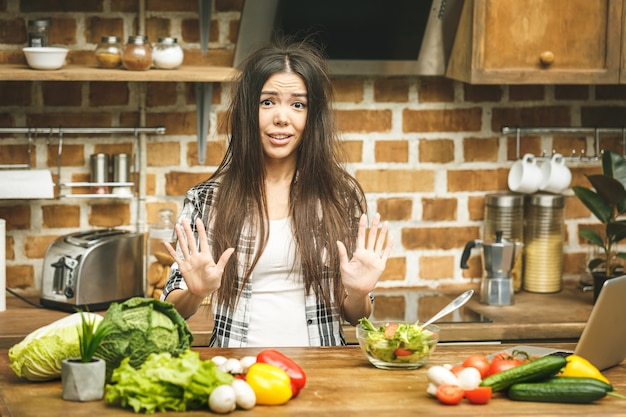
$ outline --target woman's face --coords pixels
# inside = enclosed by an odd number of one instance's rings
[[[280,160],[296,157],[296,151],[306,124],[307,114],[307,91],[303,81],[299,76],[293,73],[278,73],[271,76],[262,87],[259,106],[259,114],[260,136],[265,158],[269,160]]]

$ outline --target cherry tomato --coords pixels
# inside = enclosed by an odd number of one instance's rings
[[[384,332],[386,339],[391,339],[393,338],[398,327],[398,324],[396,323],[390,323],[392,324],[387,324],[384,330]]]
[[[463,367],[471,367],[475,368],[480,372],[481,378],[485,378],[488,374],[489,369],[490,365],[489,361],[485,355],[481,354],[474,354],[469,356],[465,359],[463,363]]]
[[[460,365],[454,365],[456,366],[451,366],[453,367],[449,370],[455,375],[458,376],[458,375],[464,368],[464,366]]]
[[[447,384],[442,384],[437,387],[436,396],[441,403],[448,405],[455,405],[461,402],[464,396],[464,390],[458,386]]]
[[[487,386],[483,387],[479,387],[472,390],[465,391],[465,396],[470,403],[475,404],[485,404],[489,402],[492,396],[492,388]]]
[[[401,348],[396,348],[394,352],[394,353],[396,357],[409,356],[413,353],[412,351],[407,349]]]

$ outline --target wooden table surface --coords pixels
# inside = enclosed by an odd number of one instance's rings
[[[426,394],[427,380],[426,373],[429,366],[460,362],[468,354],[477,352],[490,353],[492,348],[478,345],[443,345],[438,347],[425,367],[417,370],[379,370],[369,364],[357,346],[322,348],[281,348],[283,352],[298,362],[307,374],[307,384],[298,397],[281,406],[257,406],[251,410],[233,412],[232,416],[254,417],[259,416],[313,416],[342,417],[350,415],[385,416],[466,416],[470,415],[491,416],[626,416],[626,400],[610,397],[604,398],[592,404],[577,405],[522,402],[514,402],[497,393],[487,405],[472,405],[465,401],[455,406],[444,406]],[[35,383],[18,379],[8,367],[7,350],[0,350],[0,416],[5,417],[52,417],[105,416],[135,415],[131,410],[124,410],[101,401],[79,403],[62,400],[61,381]],[[237,358],[258,353],[259,349],[245,348],[218,349],[214,348],[194,348],[205,360],[217,355]],[[626,392],[626,365],[623,363],[604,372],[619,392]],[[169,412],[160,415],[170,417],[197,415],[209,415],[206,411],[181,413]],[[564,344],[560,348],[573,348],[571,344]]]

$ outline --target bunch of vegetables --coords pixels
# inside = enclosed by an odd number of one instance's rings
[[[576,403],[589,403],[610,395],[622,398],[626,398],[614,392],[613,387],[597,368],[580,356],[571,355],[566,358],[554,354],[538,358],[530,358],[522,352],[503,352],[494,356],[491,362],[486,356],[479,354],[469,355],[460,366],[433,366],[428,371],[429,386],[426,391],[444,404],[454,405],[460,403],[465,397],[470,403],[484,404],[490,401],[493,392],[504,392],[511,399],[521,401]]]
[[[235,374],[238,379],[245,380],[255,393],[257,404],[266,405],[279,405],[284,404],[299,394],[306,384],[306,375],[300,366],[292,359],[278,350],[266,349],[258,353],[256,357],[245,357],[240,360],[233,358],[227,359],[220,356],[211,359],[219,368]]]
[[[88,312],[72,314],[34,331],[9,350],[10,367],[18,376],[34,381],[43,381],[61,378],[61,364],[63,360],[81,356],[80,337],[82,333],[82,315],[96,332],[100,343],[91,343],[92,347],[99,346],[95,351],[88,354],[106,360],[107,372],[106,378],[109,382],[113,370],[119,366],[124,358],[128,358],[128,363],[134,367],[139,367],[151,353],[169,352],[174,354],[183,352],[191,346],[192,334],[184,318],[177,312],[172,304],[154,299],[135,297],[120,303],[113,303],[106,312],[104,318],[98,314]]]

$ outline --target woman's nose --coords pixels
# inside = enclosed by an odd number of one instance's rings
[[[285,125],[289,123],[286,109],[285,109],[281,106],[277,106],[275,115],[274,116],[274,124],[277,125]]]

